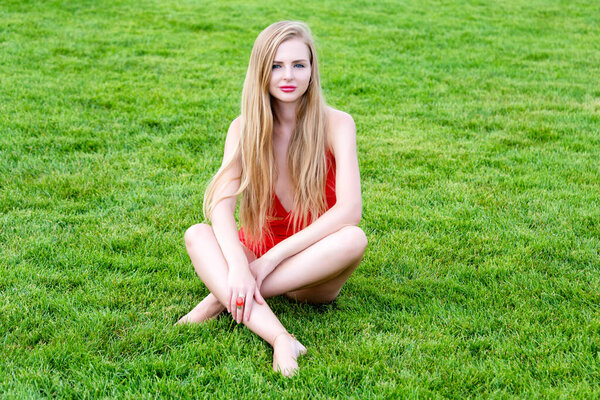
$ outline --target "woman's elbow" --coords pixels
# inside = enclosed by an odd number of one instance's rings
[[[360,223],[362,215],[362,208],[359,208],[359,209],[353,212],[350,219],[351,224],[356,226]]]
[[[351,225],[357,226],[360,222],[362,215],[362,204],[358,204],[350,205],[346,207],[345,218],[345,223]]]

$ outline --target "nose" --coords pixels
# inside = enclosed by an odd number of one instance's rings
[[[291,66],[287,66],[285,69],[284,78],[288,80],[291,80],[293,77],[293,69]]]

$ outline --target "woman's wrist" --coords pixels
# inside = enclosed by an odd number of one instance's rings
[[[248,270],[248,261],[243,251],[236,253],[232,252],[227,255],[226,260],[230,271],[237,272],[244,270]]]
[[[229,263],[229,272],[234,274],[237,275],[245,271],[249,271],[249,268],[245,265],[238,263]]]
[[[262,257],[264,257],[268,259],[269,260],[269,264],[273,266],[273,269],[282,262],[284,258],[283,259],[281,255],[276,246],[275,246],[265,253]]]

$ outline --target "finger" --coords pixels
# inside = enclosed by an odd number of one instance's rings
[[[237,309],[236,305],[235,304],[235,291],[232,291],[231,297],[230,299],[231,315],[234,320],[236,319]]]
[[[244,319],[245,321],[249,321],[253,305],[253,299],[252,292],[248,292],[246,296],[246,302],[244,310]]]
[[[246,303],[245,298],[242,300],[244,300],[242,306],[238,308],[237,309],[237,319],[236,319],[238,324],[242,322],[244,314],[245,306],[246,308]],[[244,297],[243,296],[244,295],[240,296],[238,293],[238,297]]]
[[[242,307],[237,306],[237,300],[240,295],[241,292],[239,290],[234,292],[234,303],[235,313],[234,317],[235,321],[239,324],[241,321],[243,310],[244,305],[242,303]]]
[[[260,292],[260,286],[262,283],[263,282],[259,282],[256,287],[255,290],[254,296],[259,304],[265,304],[265,301],[261,293]]]
[[[228,302],[227,300],[226,306],[228,313],[231,313],[231,289],[228,289],[227,294],[228,298],[227,296]]]
[[[262,280],[258,279],[256,280],[256,284],[253,295],[254,299],[259,303],[263,304],[260,300],[260,288],[262,284]]]
[[[235,296],[235,300],[236,304],[235,306],[236,310],[236,315],[235,319],[238,324],[241,322],[242,315],[243,313],[243,309],[244,305],[242,305],[241,309],[237,304],[237,299],[239,296],[239,292],[240,294],[239,290]]]
[[[237,311],[235,303],[235,291],[236,290],[232,291],[230,302],[231,303],[230,308],[231,306],[231,314],[234,320]]]

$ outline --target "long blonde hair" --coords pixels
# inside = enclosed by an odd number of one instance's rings
[[[270,78],[275,54],[280,44],[289,39],[298,38],[304,41],[310,51],[311,76],[308,88],[298,104],[295,129],[291,137],[288,150],[288,167],[294,190],[292,217],[294,231],[305,227],[326,211],[325,189],[327,172],[326,155],[326,122],[325,105],[320,84],[317,59],[313,40],[308,26],[302,22],[282,21],[271,25],[261,32],[254,43],[243,88],[241,106],[241,124],[240,139],[233,157],[226,161],[208,185],[204,200],[204,216],[209,218],[214,207],[223,198],[215,198],[217,188],[222,186],[224,173],[241,154],[242,169],[239,189],[233,196],[241,194],[240,207],[240,220],[248,239],[253,243],[261,243],[265,235],[270,235],[266,221],[272,210],[276,172],[273,145],[273,114],[269,89]]]

